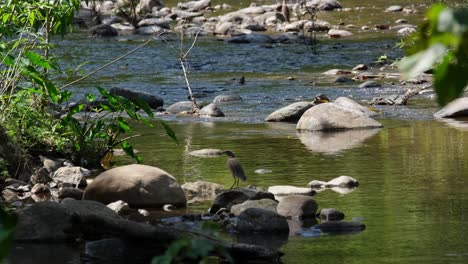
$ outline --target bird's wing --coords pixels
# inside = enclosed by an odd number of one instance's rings
[[[231,171],[234,177],[238,178],[243,181],[247,180],[246,179],[245,173],[240,163],[237,159],[233,158],[229,158],[227,163],[228,167]]]

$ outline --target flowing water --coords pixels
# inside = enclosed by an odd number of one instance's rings
[[[167,136],[159,125],[152,129],[135,125],[135,132],[143,135],[131,140],[147,164],[160,167],[175,176],[180,183],[202,180],[220,183],[228,187],[232,184],[232,178],[225,166],[225,158],[197,158],[187,155],[189,151],[206,148],[230,149],[235,153],[246,171],[248,180],[242,186],[253,185],[266,188],[273,185],[291,185],[303,187],[312,180],[329,180],[341,175],[349,175],[360,181],[360,187],[348,194],[340,194],[329,190],[319,193],[316,198],[320,208],[337,208],[346,214],[345,220],[359,219],[367,226],[363,232],[350,235],[324,235],[312,237],[292,236],[280,248],[285,254],[283,260],[287,263],[468,263],[467,217],[468,193],[467,183],[468,133],[465,123],[433,121],[432,115],[438,108],[428,97],[417,98],[407,106],[378,108],[382,113],[378,119],[385,127],[381,129],[331,133],[297,133],[293,124],[269,124],[262,122],[267,114],[294,101],[313,98],[316,94],[323,93],[333,99],[339,96],[351,96],[363,103],[378,95],[402,93],[396,81],[387,81],[382,88],[359,89],[356,84],[332,85],[333,78],[323,76],[319,73],[332,68],[350,68],[359,63],[371,63],[384,53],[392,57],[402,56],[401,52],[392,48],[399,40],[378,32],[351,40],[323,40],[314,53],[305,45],[274,45],[271,49],[260,45],[234,45],[208,38],[200,40],[191,53],[190,69],[192,86],[202,101],[209,102],[217,95],[223,93],[237,93],[243,98],[243,102],[221,106],[227,117],[209,119],[188,117],[162,116],[174,130],[179,140],[178,145]],[[158,40],[73,87],[79,95],[93,90],[93,86],[98,85],[108,88],[116,86],[149,92],[164,98],[166,105],[186,99],[187,95],[179,64],[173,51]],[[139,39],[122,37],[117,40],[97,40],[80,33],[76,33],[57,43],[59,55],[70,69],[88,60],[82,68],[87,72],[94,69],[142,43]],[[395,16],[381,12],[389,3],[374,0],[372,5],[367,3],[368,12],[337,12],[324,15],[335,21],[350,20],[358,26],[394,21]],[[76,263],[76,255],[71,254],[61,263]],[[246,85],[239,85],[237,81],[240,76],[246,76]],[[207,205],[188,208],[194,211],[206,210]],[[255,174],[256,169],[269,169],[271,173]],[[119,158],[118,165],[132,162],[126,158]],[[420,15],[407,16],[414,24]],[[359,6],[359,1],[350,1],[350,7]],[[239,6],[248,6],[248,2],[239,2]],[[416,5],[431,1],[417,1]],[[395,0],[392,4],[405,3]]]

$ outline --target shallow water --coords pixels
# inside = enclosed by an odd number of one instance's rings
[[[227,188],[232,184],[232,178],[225,166],[225,158],[197,158],[186,155],[188,151],[206,148],[229,149],[236,153],[246,171],[248,180],[242,186],[253,185],[266,188],[272,185],[292,185],[303,187],[311,180],[329,180],[340,175],[349,175],[359,180],[361,186],[346,196],[329,190],[317,194],[316,199],[320,208],[334,207],[344,212],[348,221],[354,218],[361,218],[367,229],[359,234],[338,236],[328,235],[306,238],[293,235],[281,249],[286,253],[283,259],[286,263],[310,263],[311,258],[318,263],[465,263],[468,259],[468,243],[465,238],[467,232],[465,223],[468,200],[467,176],[468,168],[466,163],[468,132],[434,121],[402,121],[385,119],[383,129],[352,137],[355,141],[350,147],[348,134],[334,135],[334,142],[315,140],[321,136],[297,134],[293,126],[272,124],[208,123],[191,123],[179,122],[171,124],[179,138],[180,144],[176,145],[159,132],[135,139],[133,143],[142,151],[141,155],[147,164],[158,166],[172,173],[181,183],[198,180],[205,180],[224,184]],[[254,174],[255,169],[270,169],[272,173]],[[332,151],[319,145],[335,144]],[[147,130],[138,131],[152,133]]]
[[[272,49],[257,45],[241,45],[229,44],[209,38],[200,40],[192,52],[190,64],[191,81],[195,92],[205,96],[199,99],[209,103],[216,95],[227,92],[241,94],[243,102],[221,106],[227,117],[213,119],[167,116],[162,117],[175,131],[180,143],[175,145],[157,124],[153,130],[135,124],[135,132],[143,135],[131,140],[147,164],[160,167],[175,176],[181,183],[198,180],[205,180],[223,184],[228,188],[232,183],[232,178],[225,166],[225,158],[197,158],[186,155],[189,151],[206,148],[230,149],[235,153],[246,171],[248,179],[242,186],[253,185],[266,188],[272,185],[292,185],[302,187],[312,180],[329,180],[341,175],[349,175],[359,180],[360,186],[350,194],[344,195],[328,190],[318,194],[316,198],[320,208],[334,207],[344,212],[347,220],[358,218],[367,226],[365,231],[352,235],[307,237],[291,236],[281,249],[285,254],[283,261],[289,263],[468,263],[468,249],[466,219],[468,192],[466,186],[468,149],[465,143],[468,139],[468,132],[457,125],[434,121],[432,115],[438,107],[425,97],[410,101],[409,107],[379,107],[383,114],[378,118],[385,127],[381,129],[325,134],[317,133],[297,133],[293,124],[267,124],[262,121],[270,112],[297,100],[310,99],[321,92],[333,99],[339,96],[350,96],[361,102],[365,102],[378,95],[401,93],[400,88],[389,81],[380,89],[358,89],[357,84],[332,85],[333,78],[324,76],[319,73],[332,68],[350,68],[357,64],[374,62],[383,53],[395,58],[403,54],[392,47],[400,40],[387,34],[373,33],[347,40],[322,40],[315,54],[305,45],[274,45]],[[73,87],[79,95],[93,91],[96,84],[109,88],[116,86],[149,92],[164,97],[166,107],[176,101],[185,100],[187,96],[181,71],[174,52],[161,42],[155,42]],[[64,68],[73,68],[88,60],[82,68],[87,73],[142,43],[140,39],[97,40],[82,33],[76,33],[57,43],[58,56],[65,61]],[[393,22],[398,15],[375,12],[391,4],[383,1],[364,3],[360,1],[346,1],[345,7],[366,6],[368,11],[321,13],[319,17],[333,22],[342,21],[359,26]],[[57,263],[79,263],[77,251],[67,251]],[[41,255],[17,263],[52,263],[52,257]],[[19,247],[15,254],[32,256],[35,251]],[[246,76],[246,85],[237,85],[237,79],[241,76]],[[269,169],[272,173],[254,174],[256,169]],[[404,16],[414,24],[420,15]],[[189,207],[193,211],[205,210],[207,205]],[[248,6],[248,2],[226,1],[234,5]],[[117,165],[132,162],[126,158],[118,158]],[[39,248],[37,256],[48,251]],[[392,4],[403,4],[407,1],[393,1]],[[416,1],[416,5],[432,1]],[[286,80],[290,75],[295,80]]]

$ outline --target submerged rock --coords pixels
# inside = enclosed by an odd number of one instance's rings
[[[385,12],[401,12],[403,9],[403,7],[398,5],[392,5],[385,9]]]
[[[340,211],[334,208],[323,208],[325,209],[321,209],[319,215],[319,219],[322,221],[339,221],[344,219],[345,215]]]
[[[87,187],[83,196],[83,200],[92,200],[99,201],[106,204],[121,200],[126,202],[132,207],[161,207],[166,204],[172,204],[178,207],[184,207],[186,203],[186,198],[184,192],[172,175],[156,167],[144,165],[132,164],[111,169],[102,173],[94,179],[94,181]]]
[[[274,43],[273,39],[269,36],[268,35],[258,34],[253,33],[251,34],[244,34],[237,36],[232,37],[228,39],[227,40],[228,43],[232,43],[243,44],[248,43],[265,44],[269,44]]]
[[[218,149],[200,149],[202,150],[197,150],[189,152],[188,154],[192,156],[205,158],[214,157],[219,157],[223,155],[224,155],[222,150]]]
[[[337,76],[333,82],[336,83],[351,83],[355,81],[351,78],[344,76],[338,76],[338,78]]]
[[[409,98],[408,96],[402,95],[394,94],[396,95],[391,95],[383,97],[374,97],[369,104],[372,105],[406,105],[407,101]]]
[[[254,172],[258,174],[265,174],[270,173],[273,171],[269,169],[256,169]]]
[[[226,103],[230,103],[242,101],[242,99],[239,95],[235,94],[222,94],[217,96],[216,96],[213,101],[213,103],[217,104]]]
[[[355,187],[359,186],[359,182],[355,179],[349,176],[340,176],[336,178],[331,180],[325,184],[325,187],[329,188],[334,187]]]
[[[364,230],[365,228],[365,224],[358,222],[350,222],[334,221],[330,221],[328,222],[324,222],[314,226],[314,229],[318,229],[322,231],[320,232],[327,233],[340,234],[353,233],[360,232]]]
[[[435,119],[436,118],[447,118],[464,117],[468,116],[468,97],[464,97],[456,99],[448,104],[440,110],[434,114]]]
[[[290,195],[282,198],[278,205],[277,210],[278,214],[288,217],[296,217],[300,218],[315,217],[318,205],[314,198],[309,196],[299,195]]]

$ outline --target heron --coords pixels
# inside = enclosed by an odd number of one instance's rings
[[[245,173],[240,163],[236,158],[233,152],[229,150],[223,151],[223,155],[224,154],[228,155],[227,166],[231,172],[234,179],[234,183],[233,184],[230,188],[231,190],[235,184],[237,188],[239,184],[239,180],[245,181],[246,179]]]

